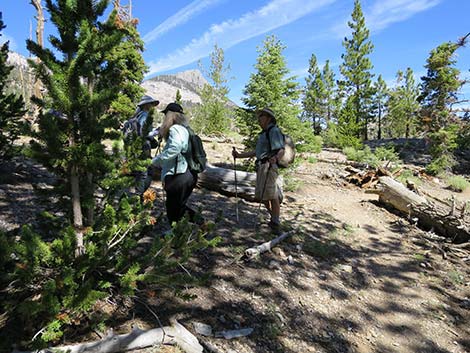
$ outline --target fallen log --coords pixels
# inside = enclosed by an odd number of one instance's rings
[[[203,353],[203,348],[199,343],[196,337],[183,326],[176,321],[174,321],[171,326],[167,326],[162,328],[157,328],[149,330],[142,330],[138,328],[134,328],[129,334],[116,335],[111,333],[101,340],[92,342],[46,349],[33,352],[35,353],[65,352],[70,353],[112,353],[140,349],[157,345],[176,345],[182,349],[185,353]],[[23,352],[15,351],[12,353],[34,353],[32,352]]]
[[[252,259],[257,256],[267,251],[269,251],[275,246],[286,238],[290,236],[292,233],[292,231],[281,234],[280,236],[279,236],[269,241],[255,247],[246,249],[245,251],[245,255],[248,259]]]
[[[198,187],[207,189],[213,191],[215,191],[228,196],[235,196],[235,195],[248,201],[255,201],[256,173],[253,173],[236,170],[236,176],[237,188],[235,188],[235,174],[233,169],[222,168],[211,165],[207,165],[206,170],[198,175]]]
[[[198,174],[198,178],[197,187],[213,191],[229,196],[237,196],[248,201],[256,201],[255,197],[256,173],[254,173],[237,170],[236,175],[237,189],[235,186],[235,174],[233,169],[218,167],[207,163],[206,170],[203,172]],[[153,180],[160,180],[160,172],[162,171],[156,168],[153,171]]]
[[[455,242],[462,243],[470,240],[470,222],[466,220],[458,214],[453,214],[451,208],[440,204],[436,204],[406,188],[404,185],[390,177],[389,176],[379,177],[378,188],[373,192],[379,195],[379,202],[390,206],[409,217],[417,219],[417,224],[421,227],[427,230],[433,229],[435,233],[450,239]]]

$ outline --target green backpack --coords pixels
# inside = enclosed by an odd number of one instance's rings
[[[185,126],[189,133],[188,150],[183,154],[188,164],[189,169],[193,174],[197,174],[202,172],[206,169],[207,157],[201,139],[189,126]]]

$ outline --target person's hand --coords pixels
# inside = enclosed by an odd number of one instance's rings
[[[234,158],[238,158],[239,157],[239,153],[237,151],[235,147],[233,147],[232,151],[232,155]]]
[[[159,130],[159,128],[155,128],[153,129],[152,129],[148,135],[149,138],[155,138],[159,133],[160,128]]]

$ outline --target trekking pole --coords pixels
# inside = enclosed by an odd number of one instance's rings
[[[234,164],[234,176],[235,184],[236,202],[236,218],[238,224],[239,222],[239,217],[238,200],[237,182],[237,175],[236,162],[236,158],[237,157],[233,156]],[[233,147],[233,151],[235,151],[235,147]]]
[[[259,204],[258,207],[257,215],[255,225],[255,230],[257,229],[258,223],[260,216],[261,209],[261,205],[263,201],[265,191],[267,183],[268,175],[269,171],[271,167],[271,164],[268,162],[269,163],[266,173],[264,184],[263,186]]]

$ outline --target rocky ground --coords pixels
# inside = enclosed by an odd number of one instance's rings
[[[258,205],[204,190],[196,190],[190,200],[193,205],[200,206],[204,217],[215,224],[215,230],[208,236],[219,236],[223,239],[218,247],[199,253],[185,269],[191,273],[210,275],[204,286],[187,290],[196,298],[188,302],[163,292],[148,298],[147,308],[126,307],[128,320],[120,322],[116,329],[125,333],[133,323],[145,327],[158,327],[155,313],[165,326],[171,317],[176,318],[215,352],[398,352],[470,352],[470,298],[469,259],[443,255],[428,241],[422,237],[427,233],[378,204],[376,197],[338,177],[344,172],[344,165],[304,161],[288,177],[291,191],[287,191],[282,209],[283,228],[294,235],[274,249],[249,262],[242,258],[245,249],[274,238],[263,221],[257,222],[258,213],[263,220],[267,215],[263,208],[259,211]],[[18,176],[8,179],[4,177],[0,190],[0,221],[3,227],[11,227],[28,219],[30,205],[41,205],[39,190],[48,184],[32,181],[19,169]],[[230,339],[200,335],[195,329],[198,323],[209,325],[215,331],[253,329],[248,336]],[[459,200],[470,200],[470,191],[460,195],[447,190],[443,184],[430,180],[419,187],[442,197],[454,196]],[[229,145],[214,144],[206,146],[211,162],[232,163]],[[154,182],[152,186],[162,196],[160,182]],[[37,176],[45,178],[47,173],[36,168]],[[99,338],[91,332],[86,338],[91,340]],[[156,205],[163,207],[163,199],[159,197]],[[238,204],[239,221],[235,218]],[[165,352],[178,350],[165,348]],[[156,348],[145,351],[160,351]]]

